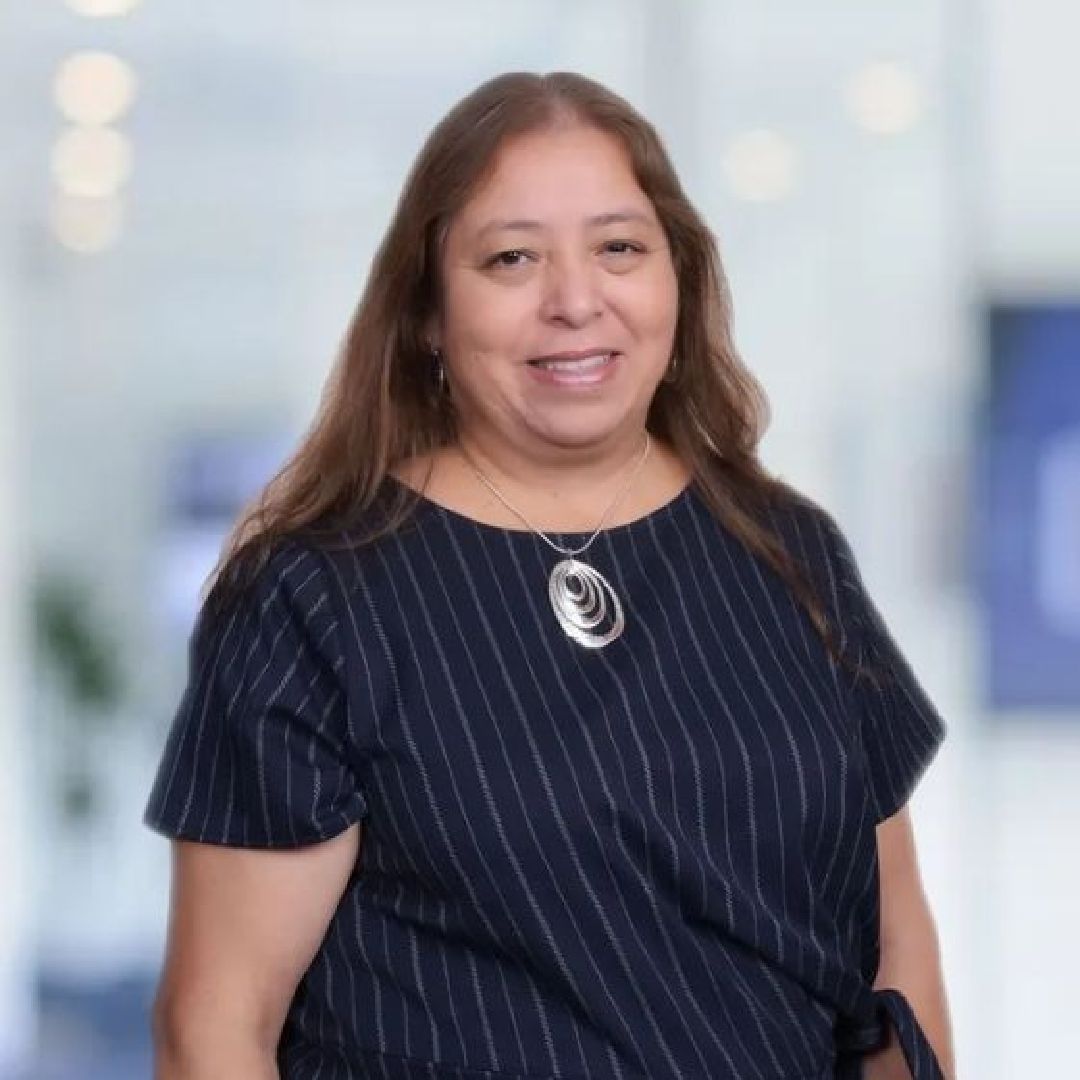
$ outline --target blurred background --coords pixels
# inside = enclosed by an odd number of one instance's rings
[[[992,1080],[1068,1075],[1080,1060],[1077,906],[1080,817],[1080,117],[1079,8],[1062,0],[700,0],[311,1],[304,4],[39,0],[7,5],[0,54],[6,87],[0,109],[0,687],[0,1078],[147,1078],[151,1074],[146,1012],[160,963],[167,905],[168,844],[139,823],[163,737],[182,687],[196,595],[231,519],[304,431],[411,158],[435,120],[480,80],[505,69],[575,69],[606,82],[650,116],[665,138],[690,194],[716,231],[734,291],[737,342],[770,394],[775,416],[762,452],[769,466],[829,506],[851,539],[871,591],[951,729],[913,802],[925,882],[939,920],[962,1078]]]

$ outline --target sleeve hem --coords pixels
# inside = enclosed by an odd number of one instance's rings
[[[915,795],[923,779],[935,761],[946,739],[948,730],[947,725],[934,710],[935,727],[924,747],[919,764],[914,772],[910,774],[905,785],[893,792],[890,798],[879,799],[875,789],[871,788],[871,795],[874,811],[875,825],[881,824],[901,811]]]
[[[145,813],[142,819],[143,826],[168,840],[182,840],[224,847],[233,847],[256,850],[294,850],[330,840],[341,834],[354,824],[363,824],[367,815],[366,808],[358,803],[336,812],[323,828],[310,827],[293,835],[268,837],[264,834],[246,837],[236,827],[223,832],[198,827],[187,823],[179,826],[175,821]]]

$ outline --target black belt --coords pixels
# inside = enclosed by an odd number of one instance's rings
[[[946,1080],[933,1050],[908,1001],[900,991],[894,988],[886,988],[870,994],[870,1005],[863,1017],[844,1017],[836,1027],[835,1040],[838,1056],[837,1080],[861,1080],[861,1058],[888,1045],[890,1024],[896,1031],[899,1044],[913,1080]]]

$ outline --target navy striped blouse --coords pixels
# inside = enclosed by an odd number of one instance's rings
[[[602,533],[585,557],[619,592],[628,621],[623,635],[603,649],[587,650],[564,636],[547,601],[547,578],[557,555],[533,534],[481,524],[428,500],[401,532],[350,552],[291,539],[281,543],[251,588],[213,617],[205,603],[191,638],[189,679],[165,746],[144,822],[169,837],[258,848],[312,844],[363,821],[361,856],[317,954],[292,999],[277,1051],[282,1077],[454,1080],[804,1080],[860,1076],[861,1053],[892,1019],[916,1080],[941,1077],[931,1049],[901,993],[871,990],[879,958],[878,872],[874,826],[905,804],[946,732],[865,591],[849,546],[829,515],[811,504],[776,513],[775,523],[819,584],[849,656],[890,676],[877,684],[833,661],[785,583],[714,519],[692,485],[655,513]]]

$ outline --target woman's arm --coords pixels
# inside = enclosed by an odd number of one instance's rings
[[[164,967],[153,1009],[156,1080],[215,1080],[224,1076],[251,1080],[277,1080],[276,1049],[284,1019],[296,987],[320,945],[358,857],[361,826],[355,824],[333,839],[293,849],[256,849],[177,841],[173,845],[172,897]]]
[[[874,989],[890,987],[900,990],[908,1000],[937,1057],[945,1076],[953,1080],[956,1074],[950,1021],[936,926],[923,886],[917,862],[914,834],[909,812],[906,806],[877,826],[881,903],[881,958]],[[910,1080],[910,1074],[893,1032],[889,1047],[864,1059],[864,1080]]]

